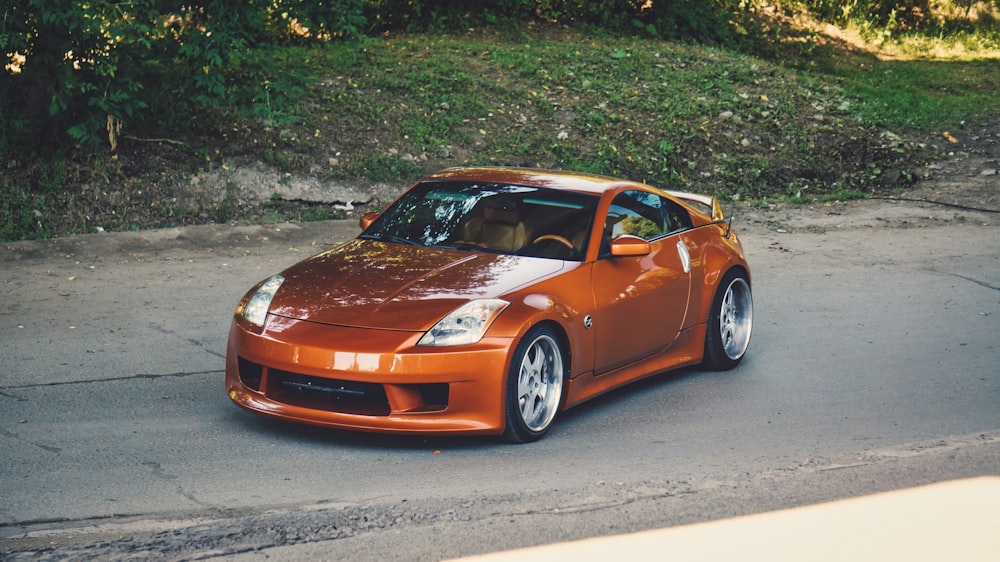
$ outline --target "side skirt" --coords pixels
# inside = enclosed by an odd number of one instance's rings
[[[682,332],[674,344],[662,352],[639,361],[619,368],[611,372],[596,376],[591,372],[585,373],[567,381],[562,409],[567,409],[626,384],[682,367],[699,364],[703,360],[705,338],[707,325],[702,323],[690,327]]]

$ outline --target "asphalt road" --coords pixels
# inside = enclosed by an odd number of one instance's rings
[[[258,418],[231,405],[223,389],[224,348],[232,308],[250,284],[357,232],[355,224],[334,222],[258,227],[211,226],[138,233],[92,235],[0,246],[0,457],[0,557],[7,559],[121,559],[139,555],[153,559],[267,559],[434,560],[558,541],[725,518],[971,476],[1000,474],[1000,226],[997,215],[947,211],[928,206],[866,202],[834,207],[745,212],[736,220],[753,269],[755,324],[750,350],[739,368],[723,374],[690,369],[656,377],[599,398],[561,416],[548,436],[536,444],[512,446],[481,438],[420,438],[369,435],[290,425]]]

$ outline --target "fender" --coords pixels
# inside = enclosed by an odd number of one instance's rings
[[[595,359],[594,352],[594,332],[586,328],[585,323],[594,310],[593,294],[589,291],[570,292],[549,290],[548,283],[570,284],[575,287],[589,287],[592,267],[590,263],[582,263],[568,276],[547,280],[530,288],[517,291],[500,297],[510,302],[510,306],[499,315],[489,333],[503,337],[522,338],[530,328],[540,323],[549,322],[558,326],[564,337],[570,366],[570,378],[592,371]],[[570,295],[568,299],[555,299],[554,294]]]

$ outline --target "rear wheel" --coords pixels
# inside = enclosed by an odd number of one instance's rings
[[[561,398],[565,374],[564,359],[558,336],[550,327],[539,326],[530,330],[515,349],[507,379],[505,403],[506,407],[506,428],[503,439],[511,442],[520,443],[535,441],[546,434],[555,417]]]
[[[739,269],[728,272],[719,285],[709,314],[704,354],[704,365],[715,370],[724,370],[733,368],[741,361],[747,349],[750,339],[752,327],[753,307],[750,287],[745,275]]]

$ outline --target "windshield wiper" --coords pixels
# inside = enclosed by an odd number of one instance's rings
[[[482,253],[505,254],[509,254],[510,252],[503,250],[475,244],[459,242],[455,243],[436,244],[432,247],[440,248],[461,250]]]
[[[487,251],[488,249],[478,245],[470,243],[457,242],[447,243],[437,244],[433,246],[439,248],[452,249],[464,250],[473,251]]]
[[[368,240],[372,240],[388,242],[407,245],[421,245],[420,243],[401,236],[386,234],[362,234],[359,238]]]

